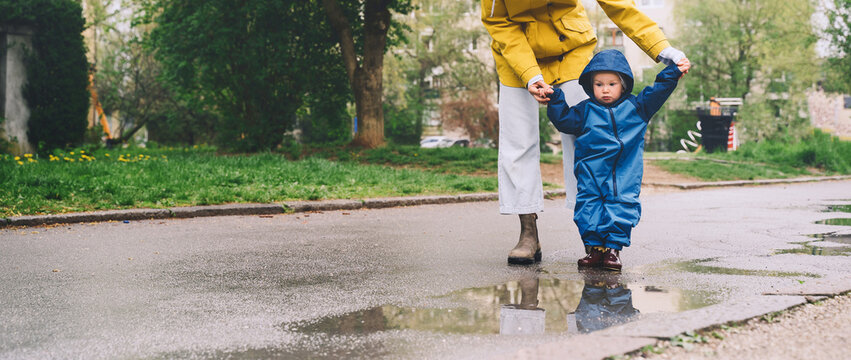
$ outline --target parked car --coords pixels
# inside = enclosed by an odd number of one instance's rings
[[[451,146],[456,147],[469,147],[470,145],[470,141],[466,139],[458,139],[453,142]]]
[[[445,136],[429,136],[420,141],[420,146],[423,148],[442,148],[452,146],[455,140],[452,139]]]

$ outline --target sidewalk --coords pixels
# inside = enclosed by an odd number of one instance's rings
[[[152,219],[186,218],[214,216],[249,215],[264,215],[318,211],[373,209],[392,207],[488,201],[498,201],[498,193],[477,193],[473,194],[401,197],[365,199],[349,199],[310,201],[295,201],[267,204],[234,204],[180,207],[157,209],[146,208],[46,215],[17,216],[8,218],[0,218],[0,228],[7,227],[32,226],[111,221],[128,221]],[[685,190],[720,187],[766,185],[841,180],[851,179],[851,174],[841,176],[811,177],[798,178],[740,181],[671,183],[661,182],[645,182],[643,186],[681,189]],[[564,196],[563,190],[545,190],[544,198],[554,198]]]

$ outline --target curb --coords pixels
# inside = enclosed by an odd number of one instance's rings
[[[0,218],[0,228],[7,227],[48,225],[93,222],[120,221],[179,218],[244,215],[269,215],[301,212],[370,209],[377,209],[394,207],[490,201],[498,200],[498,193],[474,193],[472,194],[427,196],[376,198],[360,200],[341,200],[297,201],[268,204],[233,204],[179,207],[163,209],[151,209],[147,208],[90,212],[47,215],[19,216],[7,218]],[[565,196],[564,190],[549,190],[544,192],[545,199]]]
[[[233,204],[201,206],[178,207],[163,209],[133,209],[46,215],[18,216],[0,219],[0,227],[31,226],[95,222],[179,218],[240,215],[263,215],[300,212],[370,209],[376,209],[394,207],[490,201],[498,200],[498,193],[474,193],[472,194],[377,198],[363,199],[348,199],[309,201],[296,201],[268,204]],[[674,183],[643,183],[648,186],[671,187],[687,190],[701,188],[812,182],[844,180],[851,179],[851,175],[743,181],[728,181],[678,184]],[[565,196],[565,190],[544,190],[544,197],[548,199]]]
[[[673,187],[687,190],[692,189],[715,187],[744,186],[749,185],[765,185],[789,183],[801,183],[808,182],[829,181],[844,180],[851,179],[851,175],[839,175],[841,176],[810,177],[783,179],[753,180],[708,182],[679,184],[673,183],[644,183],[643,185],[666,187]]]

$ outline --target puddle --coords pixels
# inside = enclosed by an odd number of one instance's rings
[[[851,204],[848,204],[844,205],[828,205],[828,210],[827,208],[826,212],[842,212],[851,213]]]
[[[788,272],[764,270],[751,270],[702,265],[702,263],[710,262],[717,259],[709,258],[677,263],[673,266],[679,270],[695,273],[706,274],[732,275],[755,276],[780,277],[808,277],[817,278],[821,276],[815,274],[795,272]]]
[[[333,335],[366,334],[394,330],[411,330],[455,334],[530,334],[553,333],[583,333],[597,330],[636,319],[642,314],[665,312],[676,312],[704,307],[715,303],[718,297],[707,291],[694,291],[671,288],[664,288],[638,283],[625,284],[620,282],[620,275],[612,274],[600,275],[593,274],[585,276],[584,280],[567,280],[531,277],[494,286],[464,289],[437,298],[459,306],[448,308],[424,308],[386,305],[306,322],[283,324],[284,330],[305,333],[323,333]]]
[[[831,219],[827,219],[814,222],[817,224],[834,225],[847,226],[851,226],[851,218],[835,218]]]
[[[818,239],[818,240],[802,242],[795,242],[802,248],[775,250],[774,254],[803,254],[825,256],[847,256],[851,255],[851,234],[823,233],[825,234],[813,234],[808,236]]]

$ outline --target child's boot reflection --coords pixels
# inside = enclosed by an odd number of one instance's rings
[[[595,272],[583,273],[585,282],[580,301],[575,312],[577,330],[582,333],[587,333],[627,322],[635,315],[639,314],[639,310],[634,308],[632,302],[632,292],[621,283],[619,274]]]

